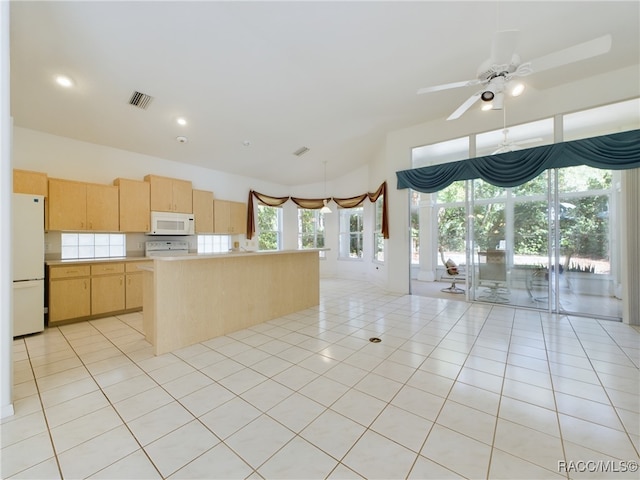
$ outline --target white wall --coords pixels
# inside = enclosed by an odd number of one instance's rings
[[[12,353],[12,306],[11,241],[11,230],[5,226],[11,226],[11,203],[12,181],[11,154],[11,124],[9,100],[9,3],[3,0],[0,4],[0,227],[0,379],[0,418],[13,415],[12,392],[12,374],[13,370]]]
[[[189,180],[193,181],[193,188],[212,191],[215,197],[227,200],[246,202],[248,197],[248,190],[252,189],[273,195],[287,194],[288,189],[282,186],[257,179],[249,178],[131,152],[75,140],[17,127],[14,131],[14,168],[44,172],[52,177],[96,183],[111,184],[115,178],[121,177],[140,180],[147,174],[153,174]]]

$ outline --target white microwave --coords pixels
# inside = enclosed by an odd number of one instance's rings
[[[194,234],[194,215],[187,213],[163,212],[151,211],[151,230],[148,235],[190,235]]]

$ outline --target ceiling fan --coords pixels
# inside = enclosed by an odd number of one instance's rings
[[[513,141],[508,138],[509,129],[506,126],[506,108],[504,108],[503,113],[503,131],[502,129],[503,139],[498,145],[497,149],[492,152],[492,155],[520,150],[524,148],[528,145],[542,142],[544,139],[540,137],[524,139],[523,140]]]
[[[527,139],[519,141],[509,141],[508,136],[509,130],[506,128],[502,130],[503,136],[503,140],[499,144],[497,149],[491,153],[493,155],[520,150],[526,148],[525,145],[538,143],[544,140],[540,137]]]
[[[418,89],[417,94],[421,94],[462,87],[481,85],[480,89],[473,94],[449,116],[447,120],[457,119],[465,112],[479,99],[488,102],[492,102],[492,109],[502,109],[505,91],[513,78],[526,76],[535,73],[607,53],[611,47],[611,35],[609,34],[551,53],[528,62],[522,62],[519,56],[515,53],[519,34],[519,30],[506,30],[496,32],[493,39],[491,57],[483,62],[478,69],[477,77],[471,80],[451,83]]]

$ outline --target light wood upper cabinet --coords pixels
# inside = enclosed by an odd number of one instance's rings
[[[108,185],[86,184],[87,222],[88,230],[96,231],[117,232],[119,229],[119,210],[118,187]]]
[[[146,175],[143,180],[150,183],[150,203],[152,211],[166,211],[184,213],[193,213],[192,181],[188,181],[154,175]]]
[[[237,234],[246,234],[247,212],[247,208],[246,204],[239,202],[230,202],[230,222],[231,232]]]
[[[86,189],[86,184],[79,182],[51,178],[49,181],[49,230],[86,230],[87,226],[86,222],[87,214]]]
[[[174,199],[175,212],[186,213],[193,213],[192,196],[192,182],[188,181],[174,179],[172,186],[173,199]]]
[[[214,215],[213,198],[213,193],[209,191],[197,190],[193,189],[193,212],[195,219],[195,233],[214,233],[214,223],[213,219]]]
[[[150,182],[118,178],[113,182],[119,189],[119,230],[123,232],[143,232],[145,233],[150,231]]]
[[[13,193],[20,193],[36,195],[48,196],[48,178],[46,173],[14,169],[13,172]]]
[[[214,233],[229,234],[246,234],[246,204],[242,203],[216,199],[213,201],[214,207]]]
[[[118,188],[114,186],[93,184],[59,179],[49,179],[49,230],[80,230],[103,231],[118,231],[119,222],[118,217]]]

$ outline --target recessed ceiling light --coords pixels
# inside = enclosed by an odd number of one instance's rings
[[[71,88],[74,84],[73,80],[69,77],[64,75],[57,75],[55,79],[56,83],[61,86],[67,88]]]
[[[183,117],[178,117],[176,120],[176,122],[180,125],[185,126],[187,124],[187,120]]]

